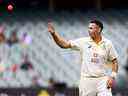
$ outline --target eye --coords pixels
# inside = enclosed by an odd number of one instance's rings
[[[91,27],[89,27],[89,29],[94,29]]]

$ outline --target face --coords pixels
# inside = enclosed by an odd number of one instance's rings
[[[101,28],[97,25],[94,23],[90,23],[88,27],[88,31],[91,38],[95,38],[100,35],[100,32]]]

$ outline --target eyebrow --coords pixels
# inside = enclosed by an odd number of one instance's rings
[[[96,26],[92,27],[93,26],[90,27],[89,25],[88,28],[98,28]]]

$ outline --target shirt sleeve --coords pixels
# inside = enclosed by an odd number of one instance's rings
[[[110,46],[108,58],[110,61],[115,60],[113,59],[118,58],[118,55],[116,50],[112,43],[110,43]]]
[[[82,45],[82,40],[81,39],[78,39],[74,40],[69,40],[69,41],[71,45],[71,49],[76,50],[80,50]]]

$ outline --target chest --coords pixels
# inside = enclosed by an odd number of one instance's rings
[[[82,49],[82,52],[84,56],[87,55],[85,56],[94,57],[103,57],[103,58],[107,57],[108,53],[108,50],[105,44],[104,43],[99,45],[98,45],[91,43],[87,43],[86,45],[85,43]]]

